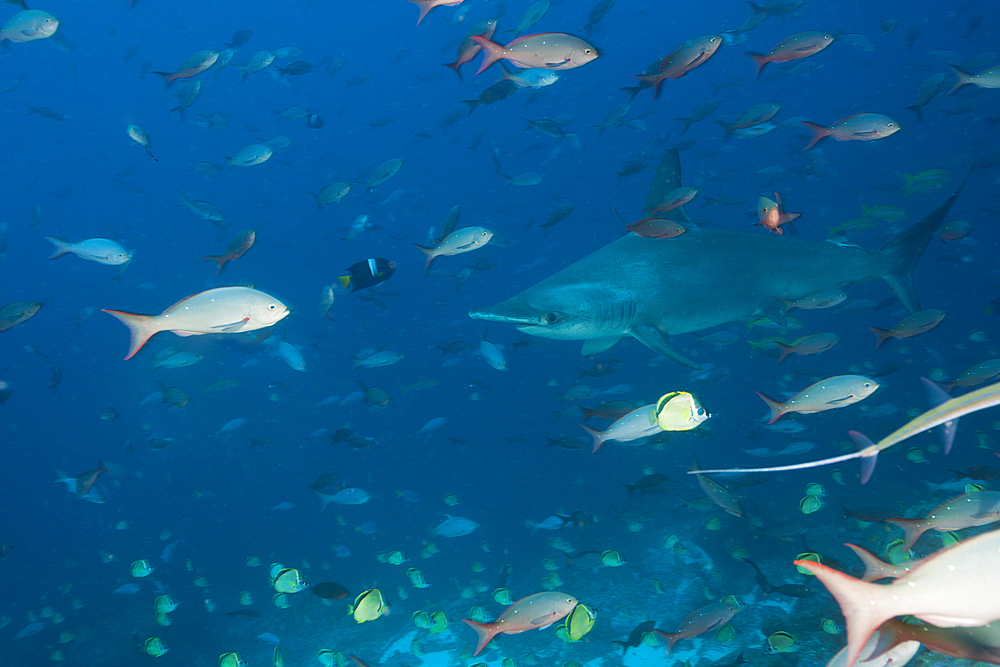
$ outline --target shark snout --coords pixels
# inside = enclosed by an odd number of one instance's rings
[[[540,318],[535,315],[528,315],[504,314],[491,309],[484,309],[478,310],[474,309],[469,311],[470,318],[494,322],[499,322],[517,324],[540,324]]]

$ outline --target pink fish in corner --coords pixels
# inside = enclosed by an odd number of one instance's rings
[[[897,616],[909,615],[942,628],[977,627],[1000,620],[1000,531],[992,531],[964,541],[934,553],[909,572],[887,585],[867,583],[828,567],[811,561],[795,561],[795,565],[807,570],[823,583],[838,602],[846,619],[848,643],[845,667],[855,667],[868,640],[881,624]]]

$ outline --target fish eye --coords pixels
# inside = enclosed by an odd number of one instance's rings
[[[551,312],[546,314],[544,319],[546,323],[551,324],[555,324],[558,320],[558,314]]]
[[[703,408],[698,408],[697,413],[700,416],[705,414],[705,412]]]
[[[276,310],[276,305],[272,303],[273,304],[268,304],[268,310],[272,311]]]

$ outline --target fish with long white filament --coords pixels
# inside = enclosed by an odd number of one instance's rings
[[[118,319],[129,328],[131,336],[130,347],[125,360],[130,359],[154,335],[165,330],[181,336],[212,334],[242,333],[272,326],[289,314],[289,308],[278,299],[263,292],[247,287],[225,287],[208,290],[188,297],[169,307],[159,315],[152,316],[105,309],[101,309]]]
[[[957,428],[957,420],[968,414],[1000,405],[1000,383],[995,383],[958,397],[948,400],[916,417],[875,444],[861,433],[850,430],[849,434],[859,448],[856,452],[820,460],[791,465],[762,468],[738,468],[703,470],[698,472],[717,473],[777,472],[818,467],[861,458],[862,468],[860,479],[862,484],[866,483],[873,474],[879,452],[920,433],[944,424],[949,430]]]

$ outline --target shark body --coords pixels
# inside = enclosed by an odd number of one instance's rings
[[[766,234],[691,227],[684,233],[671,239],[646,238],[632,233],[611,243],[494,307],[469,311],[470,318],[515,324],[521,332],[553,339],[584,340],[583,355],[604,351],[629,335],[663,356],[695,369],[699,366],[670,347],[667,336],[693,332],[734,321],[763,315],[782,322],[785,308],[780,299],[791,301],[824,289],[845,288],[853,283],[882,277],[910,313],[921,309],[910,278],[912,270],[957,197],[958,190],[945,203],[880,249],[867,249],[847,243],[819,242]],[[669,151],[660,164],[646,207],[654,208],[664,193],[680,187],[680,164],[676,150]],[[663,216],[680,221],[689,220],[680,208]]]

